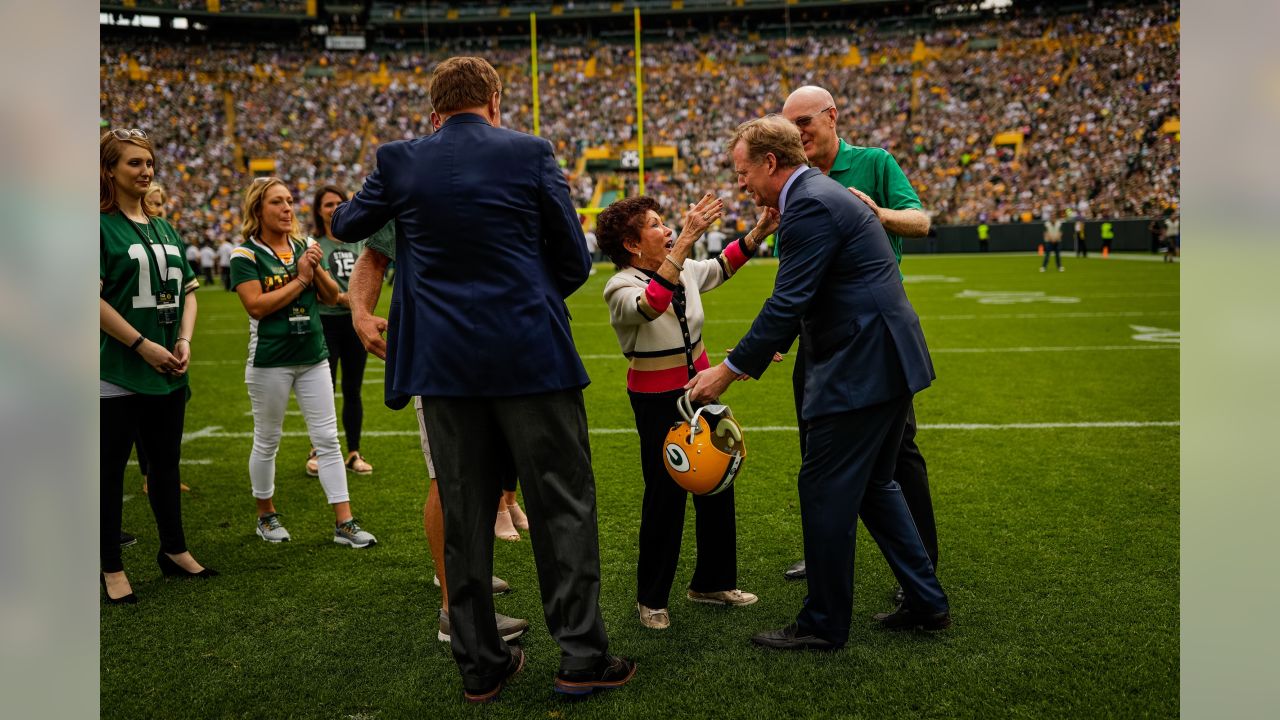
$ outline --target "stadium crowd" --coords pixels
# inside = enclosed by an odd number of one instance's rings
[[[670,41],[647,44],[644,62],[646,147],[673,145],[680,156],[675,168],[647,172],[647,190],[672,205],[713,189],[733,198],[736,193],[722,145],[736,124],[779,108],[787,91],[812,82],[830,88],[840,108],[839,133],[854,144],[883,147],[896,157],[919,192],[925,208],[941,223],[1032,221],[1069,210],[1089,217],[1150,216],[1179,205],[1179,142],[1176,133],[1162,132],[1165,121],[1179,117],[1179,49],[1176,5],[1102,10],[1088,14],[997,20],[944,27],[922,34],[891,34],[859,25],[840,35],[763,39],[738,33],[709,36],[674,33]],[[174,222],[186,237],[205,244],[233,234],[234,188],[243,187],[250,160],[263,159],[304,198],[318,183],[356,189],[370,169],[377,144],[430,133],[429,74],[435,63],[449,55],[476,54],[491,60],[503,78],[505,126],[531,132],[534,128],[528,49],[502,46],[494,38],[434,42],[430,54],[407,47],[360,53],[255,45],[136,44],[104,36],[102,48],[101,115],[106,125],[147,128],[166,159],[156,180],[171,193]],[[636,175],[578,172],[578,162],[587,148],[635,143],[634,65],[629,44],[540,43],[540,133],[553,142],[578,206],[590,204],[599,183],[635,195]],[[728,211],[724,223],[743,232],[753,220]],[[1021,136],[1021,145],[995,145],[997,134]]]

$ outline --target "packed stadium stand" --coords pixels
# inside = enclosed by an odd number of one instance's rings
[[[1027,222],[1069,211],[1089,217],[1144,217],[1176,208],[1179,201],[1179,6],[1160,3],[1079,8],[1075,13],[1015,5],[1011,11],[947,14],[934,2],[903,18],[877,3],[872,16],[818,3],[815,22],[790,24],[789,15],[747,13],[753,4],[728,2],[696,22],[668,15],[647,21],[643,52],[646,191],[674,205],[711,189],[730,196],[730,226],[752,210],[735,190],[723,143],[737,123],[779,109],[787,92],[804,84],[830,88],[840,107],[839,134],[855,144],[884,147],[895,155],[938,223]],[[576,200],[583,208],[638,189],[637,174],[622,157],[636,146],[633,38],[614,24],[594,26],[589,15],[624,3],[558,3],[559,15],[585,14],[586,20],[554,24],[551,4],[343,2],[137,0],[133,14],[148,6],[190,11],[195,27],[224,13],[300,14],[312,20],[273,39],[237,38],[237,32],[134,28],[122,6],[103,4],[103,12],[121,23],[104,24],[101,45],[101,125],[144,128],[161,152],[157,180],[171,192],[177,224],[190,239],[209,241],[236,234],[239,192],[255,174],[276,174],[291,184],[302,201],[317,184],[333,182],[355,191],[370,170],[377,145],[430,132],[430,71],[451,54],[475,54],[488,58],[504,77],[504,125],[529,133],[535,128],[527,26],[476,26],[467,31],[424,30],[423,18],[433,12],[465,23],[463,10],[482,17],[539,12],[539,132],[556,145]],[[365,50],[329,50],[318,26],[368,38]]]

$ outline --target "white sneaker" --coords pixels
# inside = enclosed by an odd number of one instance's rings
[[[1043,265],[1040,269],[1039,267],[1039,272],[1044,273],[1042,272],[1046,272],[1046,269]]]
[[[1065,267],[1061,267],[1062,266],[1058,267],[1058,269],[1059,272],[1063,272],[1065,271]]]
[[[521,636],[527,631],[529,624],[526,620],[506,616],[499,613],[494,613],[495,623],[499,634],[505,642],[509,642]],[[449,616],[442,607],[439,616],[437,639],[442,642],[451,642],[451,630]]]
[[[291,537],[288,531],[284,528],[279,519],[279,513],[271,512],[260,516],[257,520],[256,527],[256,534],[264,540],[273,543],[277,543],[290,541]]]
[[[354,518],[336,526],[334,534],[334,543],[346,545],[352,548],[364,548],[378,543],[373,535],[362,529]]]
[[[496,576],[492,576],[491,582],[493,594],[498,595],[508,592],[511,586],[504,580]],[[442,587],[438,575],[433,575],[433,585],[436,587]]]

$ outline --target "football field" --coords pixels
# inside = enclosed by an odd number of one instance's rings
[[[371,476],[349,475],[353,511],[380,544],[359,552],[332,543],[332,514],[317,481],[303,473],[309,442],[293,402],[277,464],[276,503],[293,542],[273,546],[256,538],[247,467],[253,421],[243,379],[249,322],[235,295],[213,286],[201,289],[183,453],[184,515],[190,549],[223,576],[207,582],[163,580],[155,564],[156,530],[134,466],[126,477],[124,527],[141,541],[123,554],[140,605],[101,608],[101,715],[111,718],[326,718],[537,717],[548,718],[979,717],[1173,717],[1179,713],[1179,268],[1146,254],[1064,259],[1067,271],[1039,273],[1035,255],[906,256],[906,290],[921,319],[938,377],[915,401],[939,528],[939,576],[951,600],[955,626],[941,635],[887,634],[872,627],[871,614],[888,609],[894,582],[873,541],[859,529],[853,631],[847,648],[834,654],[771,653],[748,645],[752,633],[791,623],[805,593],[805,584],[785,581],[781,571],[802,555],[795,477],[800,463],[788,356],[757,381],[736,383],[723,398],[746,429],[748,456],[736,485],[739,586],[761,597],[755,606],[725,610],[684,600],[695,552],[690,505],[668,631],[645,631],[635,616],[635,562],[642,481],[625,369],[601,294],[612,269],[603,266],[569,302],[577,345],[592,381],[585,393],[598,492],[603,609],[614,652],[636,659],[640,670],[630,686],[583,703],[563,703],[550,692],[559,654],[543,623],[530,544],[495,541],[495,571],[515,588],[496,602],[499,612],[532,621],[523,643],[529,663],[491,707],[468,708],[448,645],[435,640],[439,595],[421,525],[425,472],[412,408],[394,413],[382,405],[383,363],[371,357],[365,381],[364,455],[376,468]],[[708,319],[703,335],[714,364],[744,333],[771,289],[777,263],[755,260],[704,299]]]

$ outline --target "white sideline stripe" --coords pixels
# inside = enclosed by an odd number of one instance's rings
[[[990,320],[1023,319],[1096,318],[1140,317],[1149,316],[1173,316],[1180,315],[1180,310],[1166,311],[1067,312],[1027,313],[924,315],[919,316],[922,321]],[[713,324],[740,324],[753,322],[755,318],[713,318],[704,320],[704,325]],[[575,327],[583,326],[590,327],[611,325],[606,321],[574,322]]]
[[[965,431],[998,430],[1086,429],[1103,428],[1132,428],[1181,427],[1181,421],[1105,421],[1097,422],[1023,423],[994,424],[974,423],[940,424],[919,424],[920,430],[961,430]],[[418,431],[405,430],[389,431],[366,431],[361,434],[366,437],[418,437]],[[198,438],[246,439],[252,437],[252,432],[201,432]],[[797,426],[748,426],[743,429],[752,432],[797,432]],[[589,428],[589,434],[596,435],[636,434],[635,428]],[[300,431],[284,431],[282,437],[309,437],[308,433]],[[196,437],[184,436],[183,443]]]
[[[1031,347],[983,348],[950,348],[932,349],[930,353],[1013,353],[1046,352],[1108,351],[1170,349],[1180,349],[1178,345],[1169,344],[1151,345],[1111,345],[1089,346],[1053,346]]]
[[[1180,310],[1166,311],[1075,312],[1043,313],[975,314],[933,315],[920,315],[920,320],[937,321],[972,320],[1037,319],[1076,318],[1103,318],[1126,317],[1161,316],[1180,315]],[[704,320],[704,324],[732,324],[752,323],[753,318],[713,318]],[[612,325],[607,321],[581,321],[572,323],[574,327],[604,327]],[[204,330],[201,334],[225,335],[238,334],[248,335],[246,330]],[[193,365],[208,364],[243,363],[243,361],[191,361]],[[1112,295],[1088,295],[1086,299],[1098,297],[1131,297],[1134,295]],[[1179,295],[1175,293],[1167,295]]]
[[[211,465],[214,461],[210,459],[191,459],[183,458],[179,460],[181,465]],[[131,466],[137,466],[138,462],[135,460],[130,460],[128,464]]]
[[[961,354],[1004,353],[1061,352],[1100,351],[1179,349],[1179,345],[1171,344],[1133,344],[1129,345],[1060,346],[1043,346],[992,348],[930,348],[930,354],[940,354],[957,353]],[[584,360],[625,360],[624,356],[618,353],[610,354],[588,354],[579,356]],[[726,354],[709,352],[707,357],[718,358]]]

